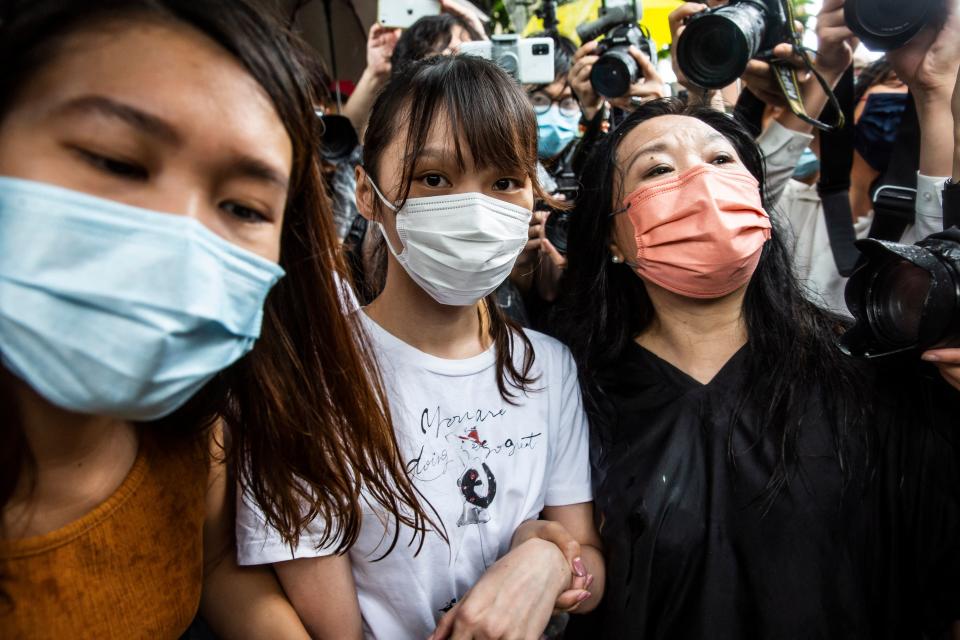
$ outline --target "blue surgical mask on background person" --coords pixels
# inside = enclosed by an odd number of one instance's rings
[[[854,148],[875,171],[885,171],[889,164],[900,125],[909,97],[907,93],[878,92],[867,96],[865,106],[859,119],[854,126]]]
[[[577,135],[579,129],[580,111],[567,116],[562,113],[558,104],[553,103],[545,112],[537,114],[538,134],[538,156],[543,159],[547,159],[555,157],[563,151]]]
[[[820,169],[820,162],[818,156],[808,147],[801,156],[796,166],[792,177],[799,180],[803,180],[813,177]]]
[[[179,408],[215,375],[250,351],[260,333],[264,302],[271,287],[285,274],[278,265],[219,237],[193,218],[142,209],[39,182],[0,177],[0,362],[51,403],[69,411],[141,421],[162,418]]]

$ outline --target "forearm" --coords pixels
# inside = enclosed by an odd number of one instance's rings
[[[232,556],[223,560],[206,576],[201,601],[201,612],[205,620],[215,632],[217,636],[225,639],[236,638],[269,640],[274,638],[308,640],[309,635],[279,585],[272,570],[268,567],[239,567]]]
[[[921,131],[919,172],[928,176],[941,176],[956,175],[958,171],[955,147],[956,135],[952,138],[944,133],[957,130],[950,107],[950,96],[930,95],[918,94],[914,96]]]
[[[377,76],[366,68],[347,103],[342,110],[342,114],[349,119],[362,139],[363,133],[374,103],[379,92],[386,83],[389,78]]]

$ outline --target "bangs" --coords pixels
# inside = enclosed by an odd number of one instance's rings
[[[407,115],[407,140],[402,177],[402,200],[406,199],[418,159],[432,130],[445,124],[448,130],[441,133],[453,137],[456,163],[460,171],[466,171],[466,149],[478,169],[494,168],[512,173],[519,173],[531,179],[536,192],[541,191],[537,179],[537,126],[533,110],[521,89],[507,74],[494,64],[473,56],[439,56],[417,67],[411,78],[402,112]]]

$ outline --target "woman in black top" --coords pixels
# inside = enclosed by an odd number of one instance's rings
[[[608,565],[607,592],[599,611],[567,634],[575,638],[938,638],[960,617],[960,483],[955,392],[915,358],[882,368],[846,358],[835,345],[841,321],[806,301],[794,276],[774,218],[771,226],[762,203],[763,162],[755,143],[740,125],[722,113],[662,100],[643,105],[597,148],[573,217],[561,331],[577,358],[592,419],[595,499]]]

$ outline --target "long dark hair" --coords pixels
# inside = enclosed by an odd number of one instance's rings
[[[227,459],[242,487],[259,503],[267,521],[292,546],[305,526],[316,520],[325,527],[321,545],[338,540],[338,552],[350,548],[359,534],[364,499],[381,507],[395,519],[394,545],[402,523],[422,533],[430,522],[402,465],[382,389],[372,375],[373,362],[337,274],[348,273],[339,253],[330,207],[317,166],[319,135],[308,75],[299,61],[301,44],[267,9],[251,0],[97,0],[27,0],[3,4],[0,38],[0,118],[7,113],[26,81],[59,54],[59,46],[69,34],[109,21],[163,20],[187,24],[207,35],[237,58],[268,94],[293,144],[293,166],[281,240],[281,264],[288,274],[274,287],[265,305],[262,335],[251,353],[220,374],[183,408],[151,429],[203,436],[218,420],[228,428]],[[18,460],[29,460],[9,394],[0,393],[0,451],[16,450]],[[17,465],[0,467],[0,499],[5,497],[9,474],[18,474]]]
[[[397,207],[402,206],[409,194],[419,156],[440,113],[447,114],[455,139],[456,155],[460,168],[464,168],[463,147],[468,147],[477,167],[491,166],[519,172],[531,179],[536,197],[550,199],[542,191],[537,178],[537,126],[532,108],[519,86],[497,65],[474,56],[435,56],[410,65],[392,77],[373,107],[364,142],[363,161],[366,170],[382,190],[378,172],[380,158],[388,145],[400,134],[405,122],[406,143]],[[524,332],[504,314],[492,294],[483,301],[496,351],[499,391],[508,403],[515,395],[509,388],[526,389],[534,380],[529,376],[535,358],[532,345]],[[524,350],[523,364],[519,369],[514,365],[514,340],[519,340]],[[378,200],[375,205],[377,216],[381,212]]]
[[[761,408],[757,438],[776,438],[779,442],[777,463],[762,498],[771,502],[785,486],[798,459],[797,440],[811,387],[822,389],[828,419],[832,421],[838,458],[846,475],[848,435],[861,433],[858,403],[863,399],[861,376],[852,362],[841,353],[835,339],[843,321],[808,301],[792,271],[789,253],[782,241],[776,214],[772,214],[773,231],[745,294],[743,313],[748,333],[749,367],[738,413],[749,403]],[[603,427],[607,413],[603,393],[597,383],[597,375],[620,359],[626,349],[653,320],[656,313],[642,280],[626,265],[612,263],[608,249],[613,228],[612,207],[623,200],[623,175],[617,164],[616,151],[625,137],[640,124],[657,116],[680,115],[696,118],[719,132],[733,145],[747,170],[759,180],[767,211],[772,210],[763,193],[764,163],[758,147],[744,127],[730,116],[708,108],[686,106],[677,100],[663,99],[646,103],[637,109],[594,149],[578,200],[571,221],[568,251],[569,266],[562,287],[564,293],[556,314],[559,336],[571,347],[578,364],[588,410],[595,426]],[[732,462],[736,463],[731,441],[727,440]]]

